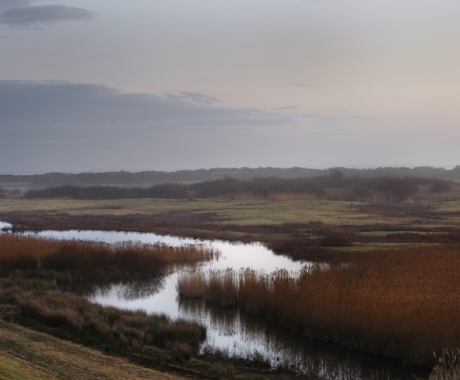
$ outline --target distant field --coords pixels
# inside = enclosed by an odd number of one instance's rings
[[[212,212],[228,220],[228,222],[246,225],[254,224],[306,223],[314,221],[336,225],[351,224],[359,225],[381,223],[399,224],[404,223],[419,222],[417,216],[380,214],[373,212],[360,211],[358,206],[366,203],[341,201],[305,200],[289,200],[285,201],[265,200],[234,200],[208,199],[194,200],[154,199],[95,200],[71,200],[63,199],[41,200],[17,199],[10,200],[2,199],[0,203],[0,212],[10,212],[15,211],[65,213],[73,215],[116,215],[174,213],[180,212],[195,213]],[[435,213],[460,212],[460,201],[447,201],[445,202],[436,202],[428,204],[430,211]],[[445,222],[449,223],[460,221],[460,215],[449,215],[448,222],[444,216],[442,220],[435,221],[435,224]]]
[[[460,201],[447,201],[443,202],[435,202],[428,204],[436,210],[439,211],[459,212],[460,212]]]
[[[360,204],[355,202],[337,201],[303,200],[276,201],[256,200],[223,200],[215,199],[193,200],[146,199],[106,200],[35,200],[20,199],[16,200],[0,200],[0,212],[10,212],[14,211],[66,213],[74,215],[82,215],[87,214],[104,215],[150,214],[180,212],[195,213],[210,212],[215,213],[233,223],[246,225],[253,224],[306,223],[313,221],[337,225],[346,224],[354,224],[359,225],[373,223],[408,223],[416,218],[410,217],[375,216],[371,213],[361,212],[354,206]],[[460,202],[456,202],[459,210],[460,210]]]
[[[139,199],[107,200],[84,200],[54,199],[50,200],[12,199],[0,199],[0,220],[11,221],[31,229],[84,229],[150,232],[207,239],[217,239],[266,242],[272,249],[287,253],[296,252],[297,257],[312,258],[303,251],[321,248],[321,239],[332,233],[345,234],[352,244],[327,245],[329,251],[342,252],[401,247],[410,244],[460,244],[460,201],[429,202],[424,204],[416,203],[370,203],[343,201],[305,200],[250,200],[210,199],[184,200],[143,198]]]

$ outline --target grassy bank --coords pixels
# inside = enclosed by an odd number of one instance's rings
[[[108,354],[98,349],[87,347],[12,323],[0,320],[0,380],[97,380],[127,379],[138,380],[142,379],[157,380],[207,379],[211,380],[230,379],[253,380],[287,380],[292,378],[310,380],[303,376],[295,376],[291,374],[269,373],[263,373],[255,368],[250,368],[246,363],[232,362],[211,358],[207,360],[196,358],[181,362],[173,359],[169,351],[150,347],[141,352],[122,355]]]
[[[427,248],[413,247],[400,250],[377,251],[363,254],[355,253],[348,256],[347,262],[333,265],[327,268],[318,265],[311,270],[305,270],[296,279],[284,270],[269,274],[261,273],[249,269],[238,273],[230,270],[204,273],[197,271],[183,274],[178,283],[178,293],[190,297],[205,297],[208,301],[230,306],[237,305],[250,313],[261,315],[295,332],[317,339],[323,340],[423,366],[434,366],[433,352],[442,354],[443,349],[454,350],[460,345],[460,297],[456,290],[460,285],[460,249],[451,247],[435,247]]]
[[[9,321],[15,321],[75,342],[117,353],[142,351],[144,346],[152,346],[169,349],[173,354],[183,359],[188,359],[193,355],[197,354],[200,345],[206,337],[206,329],[198,324],[181,320],[173,320],[163,315],[148,314],[144,312],[123,310],[111,307],[104,307],[90,302],[84,297],[71,293],[60,292],[53,288],[53,282],[42,280],[9,279],[2,281],[0,292],[0,307],[2,318]]]
[[[52,336],[25,328],[19,325],[5,322],[0,320],[0,380],[58,380],[78,380],[85,379],[92,380],[131,379],[135,380],[146,379],[154,379],[177,380],[184,379],[181,376],[139,366],[132,363],[125,359],[104,354],[99,351],[56,338]]]

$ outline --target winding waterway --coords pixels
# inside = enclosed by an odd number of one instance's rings
[[[331,380],[399,380],[414,379],[414,375],[425,377],[427,372],[328,344],[312,341],[287,331],[264,319],[242,312],[236,308],[225,308],[209,304],[202,300],[187,299],[178,296],[176,289],[178,272],[173,272],[164,277],[159,285],[139,284],[130,286],[117,284],[98,289],[89,296],[90,300],[105,305],[109,305],[131,310],[140,309],[156,313],[164,313],[173,318],[183,318],[199,321],[208,327],[208,338],[203,347],[203,351],[221,351],[231,356],[254,360],[262,358],[269,361],[273,367],[282,366],[310,375],[315,378]],[[220,241],[198,241],[148,233],[93,231],[43,231],[35,234],[39,236],[60,239],[70,239],[93,240],[114,243],[124,241],[137,241],[145,243],[154,243],[161,242],[169,245],[194,244],[203,244],[211,246],[221,252],[215,261],[199,264],[205,269],[250,268],[271,272],[281,268],[291,271],[293,275],[309,262],[295,262],[288,257],[276,255],[261,244],[237,244]],[[10,228],[7,223],[0,222],[0,229]]]

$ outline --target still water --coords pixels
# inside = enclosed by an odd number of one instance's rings
[[[1,222],[0,220],[0,230],[5,229],[11,228],[11,225],[9,223]]]
[[[264,359],[270,362],[273,368],[283,366],[319,379],[336,380],[399,380],[414,379],[414,375],[426,377],[425,371],[384,360],[324,343],[314,342],[280,328],[274,324],[258,317],[249,315],[236,308],[225,308],[209,304],[202,300],[187,299],[177,295],[176,289],[178,272],[171,272],[161,279],[152,283],[126,285],[114,284],[96,290],[88,297],[95,302],[127,309],[142,309],[149,312],[164,313],[173,318],[177,317],[199,321],[208,327],[208,338],[201,350],[208,352],[217,350],[231,356],[254,360]],[[35,235],[60,239],[72,239],[93,240],[114,243],[124,241],[137,241],[145,243],[165,243],[170,245],[195,244],[209,245],[221,252],[217,260],[200,264],[205,269],[250,268],[270,272],[280,269],[290,270],[293,276],[309,262],[296,262],[287,257],[276,255],[261,244],[237,244],[220,241],[198,241],[148,233],[93,231],[41,231]],[[0,222],[0,229],[11,227],[7,224]]]

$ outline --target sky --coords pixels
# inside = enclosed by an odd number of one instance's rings
[[[224,167],[291,167],[326,168],[330,167],[429,166],[451,168],[460,163],[460,2],[455,0],[262,0],[0,0],[0,173],[23,174],[53,172],[173,170]]]

